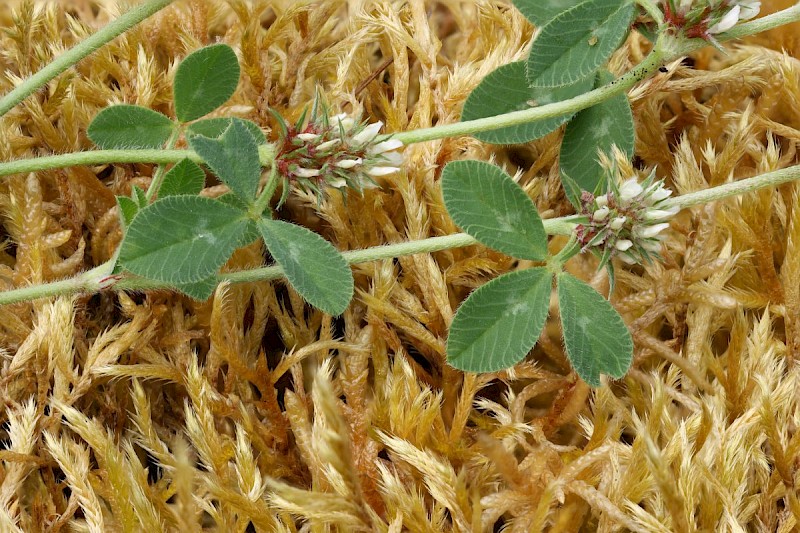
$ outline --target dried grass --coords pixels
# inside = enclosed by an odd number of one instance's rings
[[[627,378],[591,392],[568,368],[556,322],[551,322],[526,362],[497,375],[463,375],[445,365],[446,330],[460,301],[477,285],[518,266],[508,258],[478,246],[354,266],[358,297],[342,317],[335,320],[309,308],[282,283],[221,286],[212,302],[198,303],[166,292],[65,298],[0,307],[2,446],[0,453],[0,531],[621,531],[794,531],[800,528],[800,395],[800,186],[791,184],[684,212],[673,225],[663,264],[620,271],[613,303],[625,316],[636,342],[635,365]],[[236,47],[244,67],[239,91],[220,113],[242,116],[270,128],[269,105],[293,119],[319,88],[334,106],[400,130],[456,121],[466,95],[491,69],[524,56],[533,29],[502,0],[180,1],[85,60],[0,120],[0,157],[6,159],[90,149],[85,126],[102,107],[128,101],[170,113],[170,78],[181,56],[217,39]],[[707,49],[632,91],[637,128],[636,168],[656,166],[669,185],[682,193],[796,164],[800,130],[800,32],[790,26],[736,45],[727,56]],[[4,289],[70,276],[109,257],[120,238],[113,196],[148,183],[154,167],[139,164],[63,169],[7,178],[0,182],[0,283]],[[525,146],[493,147],[465,137],[410,146],[406,170],[379,191],[328,200],[316,214],[314,198],[294,197],[280,216],[309,226],[346,250],[455,232],[438,191],[439,171],[452,158],[493,158],[518,177],[546,217],[567,213],[556,170],[559,132]],[[14,2],[0,5],[0,93],[124,9],[112,1]],[[639,60],[647,44],[633,36],[611,63],[618,73]],[[607,291],[607,281],[587,258],[570,263],[572,272]],[[260,265],[264,252],[255,245],[236,253],[227,269]],[[763,2],[768,11],[787,6],[789,0]]]

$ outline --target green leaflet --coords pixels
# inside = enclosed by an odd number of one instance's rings
[[[562,12],[580,3],[582,0],[511,0],[516,8],[530,21],[537,26],[541,27],[557,15]]]
[[[609,59],[628,33],[635,9],[631,0],[587,0],[561,13],[544,25],[533,43],[527,62],[527,82],[533,87],[552,87],[572,84],[592,74]]]
[[[567,100],[591,90],[594,77],[588,77],[570,85],[554,88],[530,88],[526,79],[526,62],[520,61],[501,66],[484,78],[478,86],[471,92],[464,105],[460,121],[465,121],[494,116],[514,111],[529,109],[534,105],[539,106],[559,101]],[[555,130],[570,119],[573,113],[547,119],[478,133],[473,136],[484,142],[495,144],[507,144],[524,143],[541,137]]]
[[[215,117],[217,118],[204,119],[191,123],[187,128],[187,135],[200,135],[211,138],[217,138],[223,134],[230,126],[234,119],[229,117]],[[266,144],[267,141],[265,135],[257,124],[249,120],[241,119],[235,119],[240,121],[249,131],[258,145]]]
[[[215,274],[228,259],[235,249],[245,244],[246,239],[252,235],[251,223],[242,211],[210,198],[183,195],[162,198],[140,210],[129,226],[120,251],[119,261],[123,268],[139,276],[175,285],[199,282]]]
[[[121,104],[111,106],[104,109],[97,114],[88,127],[87,134],[96,145],[103,149],[145,149],[159,148],[163,146],[173,131],[174,125],[169,118],[158,112],[140,106]]]
[[[138,187],[137,185],[132,186],[131,198],[137,203],[137,208],[141,209],[145,208],[149,203],[145,191]]]
[[[126,196],[116,196],[118,207],[120,211],[120,217],[122,224],[123,230],[128,227],[138,212],[139,208],[137,202],[131,198]]]
[[[451,217],[463,230],[483,244],[513,257],[540,261],[545,259],[547,254],[547,237],[536,207],[524,191],[499,167],[485,162],[469,160],[450,162],[442,173],[441,184],[445,205]]]
[[[349,304],[354,292],[354,281],[350,267],[342,255],[327,241],[317,234],[304,227],[282,221],[262,218],[258,223],[258,228],[270,253],[283,270],[289,283],[310,304],[331,315],[341,315]]]
[[[199,118],[213,111],[226,102],[233,94],[238,84],[240,73],[239,63],[235,53],[231,47],[225,44],[214,44],[195,51],[187,56],[178,66],[175,77],[173,91],[176,115],[181,122],[188,122]]]
[[[447,343],[448,363],[458,369],[471,372],[493,372],[508,368],[520,362],[535,344],[539,337],[548,314],[548,307],[552,284],[552,274],[546,269],[540,267],[513,272],[501,276],[476,289],[459,307],[451,325]]]
[[[218,283],[216,275],[211,276],[198,282],[182,284],[175,284],[174,287],[179,291],[198,301],[203,301],[208,300],[213,293]]]
[[[175,165],[165,174],[164,179],[158,193],[160,198],[176,195],[196,195],[200,193],[204,187],[205,177],[205,172],[196,164],[188,159],[184,159]]]
[[[632,362],[633,345],[630,333],[619,314],[607,300],[588,285],[564,271],[557,276],[558,297],[564,340],[569,359],[574,369],[585,382],[594,387],[600,387],[600,374],[606,374],[616,378],[621,378],[626,374]]]
[[[205,161],[207,166],[226,184],[230,187],[231,191],[247,204],[251,204],[254,200],[261,174],[261,168],[256,141],[241,120],[234,118],[226,131],[219,138],[210,138],[199,135],[190,136],[188,140],[191,147]]]
[[[631,158],[634,152],[635,134],[633,116],[627,94],[622,93],[578,113],[567,125],[562,142],[560,156],[560,167],[562,174],[566,174],[571,180],[583,190],[593,192],[605,185],[603,170],[599,163],[598,152],[610,154],[612,146],[616,146]],[[598,78],[598,87],[613,81],[613,76],[607,72],[601,72]]]

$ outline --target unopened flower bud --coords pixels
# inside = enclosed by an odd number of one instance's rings
[[[375,139],[383,125],[384,124],[380,121],[367,126],[361,131],[351,138],[351,143],[354,145],[362,145],[370,142]]]
[[[637,228],[637,236],[645,239],[655,237],[662,231],[670,227],[668,223],[661,223],[656,225],[648,226],[641,226]]]
[[[644,216],[644,220],[649,221],[656,221],[669,219],[678,213],[679,209],[677,206],[667,209],[663,210],[657,209],[649,209],[645,211]]]
[[[619,189],[620,197],[623,201],[629,201],[643,192],[643,188],[637,181],[635,178],[631,178],[623,183]]]
[[[732,28],[738,23],[741,9],[740,5],[734,5],[719,21],[708,29],[708,34],[718,34],[727,31]]]
[[[621,229],[627,220],[627,217],[623,216],[619,216],[621,217],[617,217],[609,223],[609,226],[612,230],[617,231]]]
[[[311,133],[300,133],[296,135],[296,137],[304,141],[313,141],[319,138],[320,136],[319,134]]]
[[[341,113],[331,117],[331,123],[335,126],[341,126],[343,130],[348,131],[355,125],[355,121],[345,113]]]
[[[363,161],[360,157],[355,159],[347,159],[336,162],[334,165],[340,168],[346,169],[350,169],[358,165],[362,164]]]
[[[373,177],[380,177],[389,175],[398,172],[400,168],[388,166],[376,166],[368,169],[367,174]]]
[[[659,253],[661,249],[661,242],[656,240],[645,240],[642,245],[644,249],[652,253]]]
[[[326,151],[340,143],[342,141],[339,139],[332,139],[334,140],[327,141],[322,143],[317,146],[317,150],[320,151]]]
[[[299,167],[293,171],[296,176],[303,178],[309,178],[319,176],[322,172],[318,169],[310,169]]]
[[[739,16],[740,20],[749,20],[756,17],[760,11],[761,5],[760,0],[740,0],[736,3],[741,7],[741,11]]]
[[[650,193],[650,199],[655,202],[661,201],[667,198],[672,195],[672,190],[664,188],[663,185],[659,185],[657,188]]]
[[[395,139],[390,139],[376,144],[369,149],[370,155],[374,155],[381,154],[403,147],[402,141]]]
[[[608,207],[604,206],[595,211],[592,216],[592,220],[596,222],[600,222],[606,219],[609,215],[610,211]]]
[[[398,152],[386,152],[378,156],[381,162],[387,163],[388,165],[398,167],[402,166],[404,159],[402,154]]]
[[[615,244],[615,248],[620,251],[625,251],[629,249],[633,246],[633,242],[631,240],[625,239],[619,239]]]

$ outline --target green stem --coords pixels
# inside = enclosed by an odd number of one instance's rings
[[[800,165],[750,178],[687,194],[670,200],[666,205],[684,208],[725,199],[764,188],[777,186],[800,178]],[[0,305],[4,305],[41,298],[85,292],[93,292],[104,288],[104,281],[113,267],[113,262],[107,262],[74,278],[41,285],[21,288],[0,293]],[[466,234],[456,234],[345,252],[343,254],[350,265],[422,253],[429,253],[476,244],[477,240]],[[219,274],[217,280],[239,283],[277,279],[283,275],[279,266],[270,266],[250,270]],[[112,286],[117,290],[141,290],[170,288],[166,284],[134,277],[125,277]],[[552,235],[570,235],[578,218],[574,216],[543,220],[547,234]]]
[[[201,157],[191,150],[135,149],[116,149],[114,150],[97,150],[40,157],[29,159],[24,159],[0,163],[0,176],[75,166],[121,163],[133,163],[166,164],[179,162],[186,157],[199,165],[204,163]],[[262,165],[269,166],[273,158],[274,147],[270,145],[259,146],[259,152]]]
[[[81,293],[96,293],[110,284],[108,281],[113,269],[115,260],[113,259],[74,277],[45,284],[28,286],[0,293],[0,305],[4,305],[34,300],[39,298],[63,296]]]
[[[277,187],[278,183],[277,165],[275,165],[273,160],[271,167],[270,174],[261,193],[257,199],[253,207],[254,215],[260,217],[268,207],[271,199]]]
[[[576,255],[581,251],[581,245],[573,233],[567,243],[558,254],[550,257],[548,261],[548,268],[555,274],[561,273],[567,261]]]
[[[641,6],[644,11],[654,20],[659,29],[664,27],[664,17],[662,12],[658,5],[657,6],[653,0],[637,0],[636,3]]]
[[[103,281],[111,272],[114,263],[111,261],[73,278],[41,285],[21,288],[0,293],[0,305],[4,305],[41,298],[73,294],[81,292],[94,292],[100,289]],[[461,233],[450,235],[375,247],[367,249],[344,252],[343,255],[349,264],[357,264],[384,259],[438,251],[472,245],[477,242],[472,236]],[[250,270],[218,274],[217,278],[219,282],[226,281],[233,283],[264,281],[280,278],[283,274],[279,266],[270,266]],[[114,290],[140,290],[169,289],[169,285],[159,282],[131,276],[125,276],[113,285]],[[567,235],[571,233],[575,224],[572,220],[574,216],[543,220],[546,232],[553,235]]]
[[[606,85],[568,100],[485,118],[392,134],[391,138],[401,140],[405,145],[450,137],[468,135],[531,122],[573,113],[591,107],[627,90],[648,77],[666,60],[670,59],[672,54],[668,54],[657,45],[652,52],[640,63],[626,74]]]
[[[661,64],[674,58],[708,46],[708,42],[702,39],[680,42],[664,33],[650,54],[636,67],[621,77],[604,86],[569,100],[486,118],[391,134],[393,138],[409,144],[449,137],[467,135],[554,117],[562,114],[573,113],[592,106],[629,89],[656,71]],[[68,154],[0,163],[0,176],[18,173],[85,164],[122,163],[174,163],[186,156],[181,155],[176,161],[171,155],[158,154],[162,151],[133,150],[112,150]],[[756,20],[738,25],[729,31],[717,37],[721,43],[771,29],[796,21],[800,18],[800,3],[789,8]],[[271,147],[265,145],[260,148],[263,161],[271,161]],[[201,164],[199,157],[192,153],[190,159]]]
[[[655,72],[662,64],[678,57],[708,46],[708,42],[702,39],[680,42],[665,34],[662,35],[654,46],[653,50],[641,63],[619,78],[604,86],[569,100],[486,118],[397,133],[390,135],[406,144],[411,144],[450,137],[467,135],[536,121],[577,112],[593,106],[629,89]],[[750,22],[739,24],[727,32],[717,36],[719,42],[724,42],[752,35],[800,20],[800,2],[794,6]]]
[[[151,203],[154,197],[160,189],[162,183],[166,172],[166,164],[159,164],[156,170],[146,193],[146,200]],[[176,143],[182,132],[182,129],[179,124],[175,124],[174,129],[167,142],[165,148],[167,150],[172,150]]]
[[[119,163],[154,163],[159,164],[176,163],[187,157],[197,163],[203,163],[202,159],[194,152],[190,150],[136,149],[115,149],[113,150],[97,150],[64,154],[12,161],[0,163],[0,176],[39,171],[51,169],[85,165],[95,165]]]
[[[666,202],[667,207],[678,205],[681,209],[724,199],[769,187],[773,187],[800,179],[800,165],[796,165],[757,176],[728,183],[711,188],[686,194],[672,199]]]
[[[174,0],[149,0],[127,12],[55,59],[0,99],[0,116],[4,115],[24,99],[54,78],[99,48],[171,3]]]

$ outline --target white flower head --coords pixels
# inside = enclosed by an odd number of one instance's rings
[[[280,143],[275,159],[275,164],[284,182],[283,193],[279,205],[283,204],[292,188],[299,188],[315,194],[321,198],[326,194],[325,187],[361,191],[379,186],[374,179],[399,172],[403,162],[402,141],[380,134],[383,124],[379,121],[372,123],[363,122],[344,113],[331,115],[324,103],[316,101],[306,122],[306,114],[296,125],[290,126],[279,116],[275,117],[280,122],[284,138],[290,142]]]
[[[601,267],[613,257],[618,257],[627,263],[640,263],[658,256],[661,249],[664,233],[670,226],[669,221],[679,212],[679,207],[668,203],[672,192],[664,186],[662,181],[655,181],[655,170],[641,184],[635,176],[624,181],[619,179],[619,168],[614,162],[609,160],[610,165],[606,167],[609,174],[608,192],[602,195],[595,196],[585,191],[581,197],[581,211],[587,221],[576,227],[576,237],[585,251],[592,250],[601,257]]]

